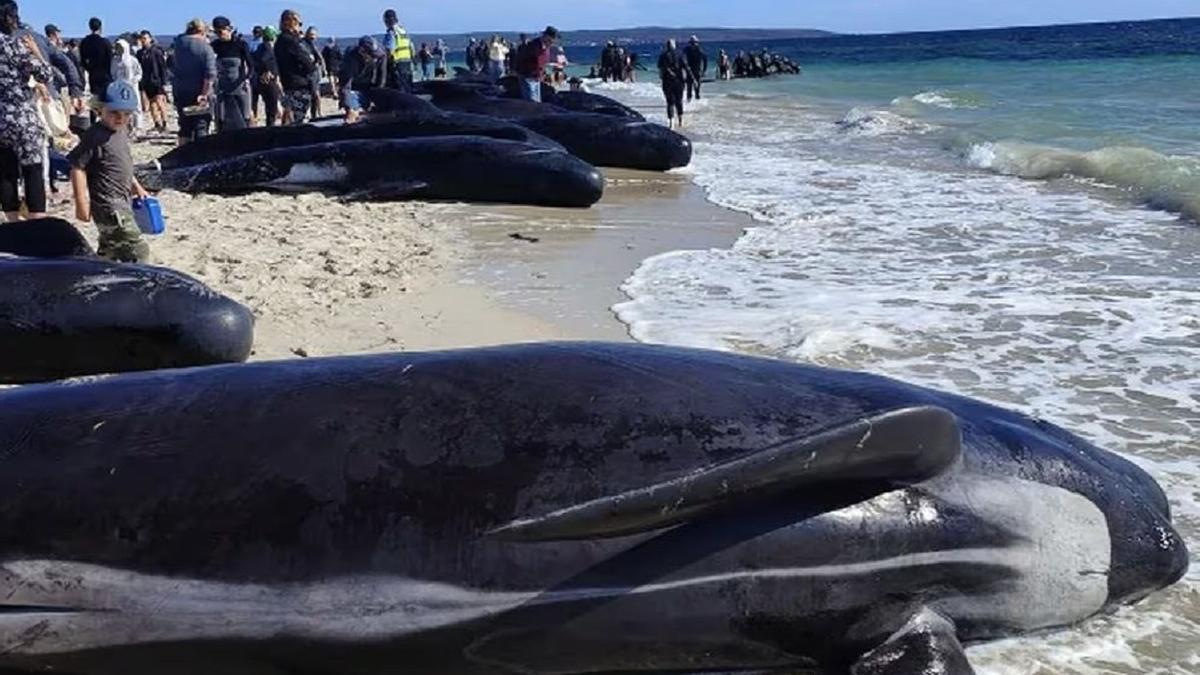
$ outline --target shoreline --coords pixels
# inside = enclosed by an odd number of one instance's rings
[[[467,281],[487,294],[501,307],[561,328],[570,339],[632,341],[626,325],[618,320],[611,307],[628,299],[620,288],[644,260],[669,251],[730,247],[753,223],[751,217],[713,204],[687,172],[656,173],[604,168],[607,182],[604,198],[590,209],[580,210],[503,205],[449,205],[446,212],[451,220],[462,223],[469,249],[460,267]]]
[[[712,204],[687,172],[657,173],[604,168],[607,184],[604,199],[587,210],[488,204],[417,202],[346,204],[318,194],[289,195],[259,192],[230,198],[165,191],[158,194],[167,222],[166,233],[148,238],[154,263],[195,277],[250,308],[256,316],[253,361],[393,351],[446,349],[553,340],[633,340],[610,308],[627,299],[620,287],[645,259],[669,251],[729,246],[753,223],[748,216]],[[135,158],[143,162],[163,152],[168,140],[150,135],[135,142]],[[70,202],[54,203],[49,214],[74,221]],[[97,243],[95,226],[76,223],[93,245]]]

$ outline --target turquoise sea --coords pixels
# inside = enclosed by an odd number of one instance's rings
[[[714,203],[752,215],[757,223],[729,249],[672,252],[646,260],[622,287],[629,299],[613,309],[637,340],[724,349],[876,372],[1001,403],[1052,420],[1142,464],[1163,483],[1172,501],[1177,526],[1200,561],[1200,19],[1026,29],[845,37],[740,45],[709,45],[709,52],[769,47],[803,63],[804,76],[707,84],[704,99],[688,108],[687,131],[696,140],[696,161],[686,170]],[[972,659],[988,674],[1200,673],[1200,565],[1195,565],[1183,583],[1137,606],[1065,631],[972,648]],[[664,120],[657,81],[592,86]],[[639,48],[651,64],[655,46]]]

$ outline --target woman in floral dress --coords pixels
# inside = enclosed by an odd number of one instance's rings
[[[26,204],[30,217],[41,217],[46,211],[46,189],[43,172],[48,140],[35,104],[35,89],[30,86],[30,78],[42,84],[51,80],[51,68],[32,37],[27,34],[17,37],[20,22],[17,4],[11,0],[0,0],[0,202],[9,221],[19,218],[20,202],[17,183],[24,181]]]

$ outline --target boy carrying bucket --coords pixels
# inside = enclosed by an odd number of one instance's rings
[[[144,198],[149,195],[135,178],[127,129],[133,115],[139,108],[139,92],[126,82],[118,80],[111,83],[106,89],[100,121],[83,133],[77,146],[68,156],[77,218],[82,222],[94,221],[99,232],[99,255],[119,262],[146,262],[149,257],[149,248],[136,224],[131,205],[131,194]]]

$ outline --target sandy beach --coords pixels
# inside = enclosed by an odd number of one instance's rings
[[[167,233],[150,238],[154,262],[192,275],[251,308],[257,316],[254,360],[356,353],[464,347],[532,341],[574,339],[628,340],[626,329],[609,310],[624,298],[619,286],[645,258],[667,250],[728,246],[748,223],[744,216],[711,205],[687,175],[606,170],[606,197],[592,209],[559,209],[487,204],[435,203],[346,203],[320,195],[254,194],[232,198],[165,191],[158,195],[167,221]],[[147,162],[171,149],[171,138],[151,135],[135,142],[135,161]],[[54,214],[71,218],[70,203],[55,206]],[[85,226],[82,231],[95,243],[95,227]]]

